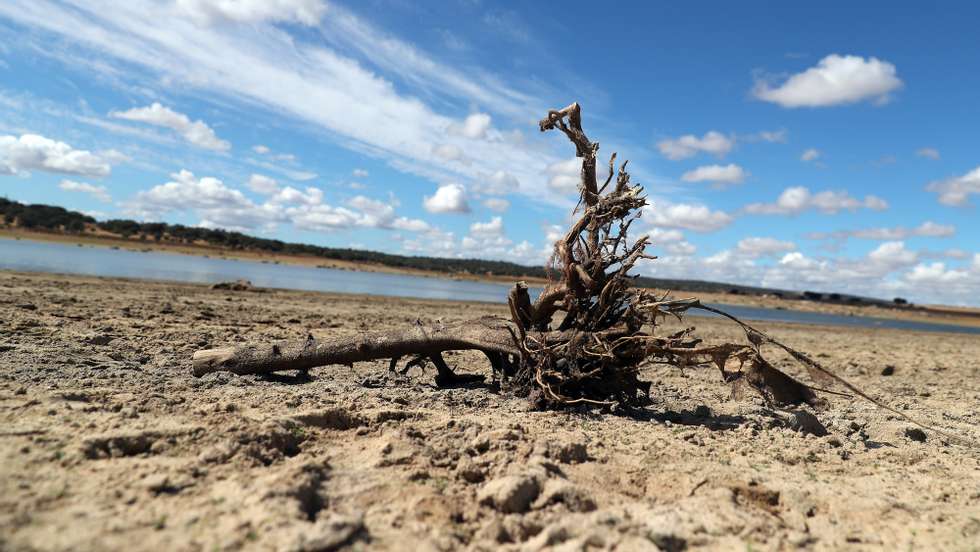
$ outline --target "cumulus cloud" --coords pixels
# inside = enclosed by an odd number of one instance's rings
[[[972,262],[950,263],[922,262],[928,253],[910,250],[901,240],[894,240],[874,247],[863,255],[834,257],[814,256],[798,250],[780,251],[785,245],[771,248],[772,253],[751,257],[745,253],[746,246],[753,250],[753,244],[720,251],[707,257],[672,255],[662,255],[661,247],[654,250],[661,257],[640,267],[643,273],[657,277],[708,280],[803,291],[840,292],[888,299],[900,295],[918,302],[945,302],[949,304],[971,301],[980,293],[980,253],[972,254]],[[963,260],[965,256],[958,253],[953,259]]]
[[[905,279],[911,282],[921,284],[947,284],[968,279],[970,276],[969,272],[965,270],[947,270],[945,262],[934,262],[930,264],[920,264],[915,266],[909,273],[905,275]]]
[[[862,201],[851,196],[845,191],[823,191],[813,194],[807,187],[792,187],[784,190],[774,203],[755,203],[745,206],[745,212],[753,214],[764,214],[795,215],[810,210],[815,210],[827,214],[834,214],[841,211],[853,211],[863,208],[874,210],[886,210],[889,204],[877,196],[868,195]]]
[[[228,142],[218,138],[213,129],[201,120],[193,121],[186,115],[172,110],[155,102],[149,106],[140,108],[134,108],[124,111],[116,111],[110,112],[110,117],[143,123],[168,128],[176,132],[188,142],[199,147],[216,151],[227,151],[231,147]]]
[[[737,245],[737,252],[750,258],[756,258],[790,252],[796,250],[796,245],[791,242],[768,237],[748,237],[739,241]]]
[[[926,188],[929,191],[939,193],[939,202],[945,205],[959,207],[969,205],[969,196],[976,194],[980,194],[980,166],[964,175],[943,180],[929,183]]]
[[[146,210],[169,211],[184,209],[207,209],[231,207],[247,208],[253,205],[240,191],[230,188],[217,178],[209,177],[196,178],[192,172],[185,170],[170,175],[172,180],[137,194],[136,199],[140,206]]]
[[[503,213],[510,207],[510,203],[508,200],[500,198],[486,198],[482,203],[485,207],[495,212]]]
[[[475,113],[466,117],[463,122],[460,129],[461,134],[467,138],[476,139],[485,138],[491,125],[491,119],[490,115],[483,113]]]
[[[889,94],[902,86],[894,65],[873,57],[867,58],[851,55],[844,56],[833,54],[824,58],[814,67],[793,75],[777,86],[772,86],[764,80],[757,81],[753,90],[754,97],[765,101],[775,103],[786,108],[809,107],[821,107],[854,103],[869,99],[880,103],[888,101]]]
[[[465,188],[462,185],[454,183],[450,183],[439,186],[434,195],[424,197],[423,205],[426,210],[432,213],[466,213],[470,212]]]
[[[714,232],[729,225],[733,221],[733,217],[722,211],[713,211],[705,205],[659,203],[655,205],[649,205],[643,208],[642,219],[654,226],[666,228],[685,229],[703,233]]]
[[[487,222],[474,222],[470,227],[470,235],[475,236],[484,237],[499,236],[503,234],[503,219],[499,216],[494,216]]]
[[[734,147],[735,141],[733,137],[726,136],[719,132],[712,130],[700,138],[694,135],[685,135],[675,139],[669,138],[658,142],[657,147],[661,154],[672,160],[680,160],[695,156],[701,152],[723,157]]]
[[[103,203],[111,203],[112,199],[108,189],[104,186],[69,180],[65,179],[59,183],[59,188],[66,191],[87,193]]]
[[[111,165],[104,157],[86,150],[78,150],[66,143],[33,134],[24,134],[19,137],[10,135],[0,135],[0,175],[26,175],[35,170],[40,171],[75,175],[98,178],[108,176],[111,171]]]
[[[882,267],[886,267],[890,269],[912,264],[916,262],[918,258],[917,253],[906,249],[904,241],[889,241],[882,244],[868,254],[868,260]]]
[[[361,179],[369,177],[369,172],[365,169],[357,168],[352,171],[352,177]]]
[[[548,177],[547,186],[553,191],[565,194],[577,193],[581,177],[582,160],[576,157],[549,165],[546,170]]]
[[[520,187],[520,183],[515,176],[505,171],[501,170],[489,175],[485,175],[477,180],[474,187],[477,192],[489,195],[505,195],[517,192]]]
[[[308,187],[303,191],[297,189],[290,186],[287,186],[275,192],[269,199],[268,204],[275,205],[297,205],[316,206],[321,204],[323,200],[323,193],[320,189],[313,187]]]
[[[940,154],[938,150],[934,148],[928,147],[917,149],[916,154],[917,156],[933,160],[937,160],[940,159]]]
[[[252,150],[256,153],[263,155],[270,153],[271,149],[264,145],[259,144],[261,145],[256,145],[252,147]]]
[[[696,251],[696,247],[685,239],[683,233],[675,229],[652,228],[644,234],[649,238],[653,252],[656,252],[662,249],[673,255],[680,256],[686,256],[693,255]]]
[[[322,0],[176,0],[177,11],[203,24],[212,24],[219,21],[253,24],[267,22],[289,22],[312,26],[316,26],[328,8]]]
[[[255,192],[265,195],[270,195],[276,193],[279,189],[278,183],[275,179],[259,174],[252,174],[247,183],[248,188]]]
[[[496,216],[485,222],[476,222],[470,225],[469,232],[459,243],[459,252],[468,256],[477,255],[483,256],[487,255],[494,257],[517,261],[525,262],[525,257],[539,253],[526,241],[515,248],[512,240],[506,237],[502,217]]]
[[[805,150],[799,159],[804,162],[810,162],[816,160],[821,156],[821,152],[814,148],[810,148]]]
[[[703,182],[705,181],[721,185],[737,184],[743,182],[748,174],[742,167],[734,164],[726,165],[714,165],[702,166],[684,173],[681,178],[686,182]]]
[[[126,212],[144,219],[159,217],[162,213],[181,212],[196,214],[201,220],[201,225],[243,231],[255,229],[270,229],[280,223],[289,223],[298,228],[316,231],[335,231],[361,227],[427,233],[436,231],[426,221],[399,216],[396,212],[397,201],[391,198],[388,202],[359,195],[351,198],[343,205],[325,204],[323,191],[312,186],[302,190],[288,186],[263,188],[269,195],[262,203],[254,203],[240,191],[224,184],[221,180],[211,177],[196,178],[190,171],[183,170],[170,176],[171,181],[140,192],[124,205]]]

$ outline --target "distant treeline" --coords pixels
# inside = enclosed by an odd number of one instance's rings
[[[450,274],[496,275],[518,277],[547,277],[544,267],[526,266],[509,262],[478,259],[459,259],[400,255],[346,248],[331,248],[256,237],[232,231],[154,222],[140,222],[124,219],[99,221],[88,215],[59,207],[39,204],[26,205],[0,197],[0,216],[6,225],[34,230],[74,234],[90,233],[97,230],[127,239],[182,244],[201,244],[241,251],[253,251],[308,256],[326,259],[377,264],[393,267],[424,270]],[[682,280],[641,277],[636,279],[638,286],[651,288],[752,295],[773,295],[787,298],[851,304],[886,304],[890,302],[841,294],[805,293],[775,289],[693,280]]]

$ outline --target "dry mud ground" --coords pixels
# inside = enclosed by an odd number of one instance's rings
[[[203,286],[0,272],[0,549],[7,550],[457,550],[839,550],[976,550],[980,544],[980,453],[912,425],[865,402],[834,397],[824,411],[772,411],[751,393],[736,401],[714,371],[650,367],[643,375],[653,382],[654,405],[640,416],[529,411],[526,401],[482,389],[437,390],[430,386],[432,372],[389,377],[385,362],[315,369],[310,377],[190,376],[189,358],[195,350],[253,339],[341,336],[413,323],[417,319],[453,321],[489,313],[504,314],[501,306],[277,291],[253,292],[212,291]],[[764,324],[787,343],[810,352],[863,389],[901,410],[979,442],[980,340],[976,336]],[[734,329],[714,320],[694,319],[708,340],[739,337]],[[479,357],[460,354],[449,359],[463,371],[489,371]]]

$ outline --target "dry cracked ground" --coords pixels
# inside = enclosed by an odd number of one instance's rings
[[[412,324],[417,319],[451,321],[504,312],[502,306],[276,291],[217,291],[204,286],[0,272],[0,550],[736,550],[976,550],[980,544],[980,453],[863,402],[834,396],[825,410],[776,411],[751,394],[735,398],[713,370],[648,367],[654,405],[638,416],[529,410],[527,402],[485,388],[441,390],[431,387],[432,371],[393,377],[384,362],[314,369],[310,374],[260,377],[213,374],[200,379],[190,376],[190,357],[194,350],[252,340],[355,335],[359,331]],[[817,357],[875,397],[954,434],[979,441],[980,341],[976,336],[767,324],[763,328]],[[715,320],[692,319],[709,341],[738,338],[736,330]],[[480,357],[461,353],[448,359],[462,371],[488,371]]]

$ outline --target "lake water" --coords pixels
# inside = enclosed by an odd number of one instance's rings
[[[505,302],[510,285],[443,278],[341,270],[215,258],[159,252],[139,252],[130,250],[0,238],[0,269],[205,283],[245,279],[260,287],[436,299],[494,302]],[[902,320],[773,309],[734,305],[714,304],[739,318],[753,320],[964,333],[980,334],[980,328]],[[691,311],[694,316],[717,316],[710,313]],[[532,295],[539,291],[532,288]]]

